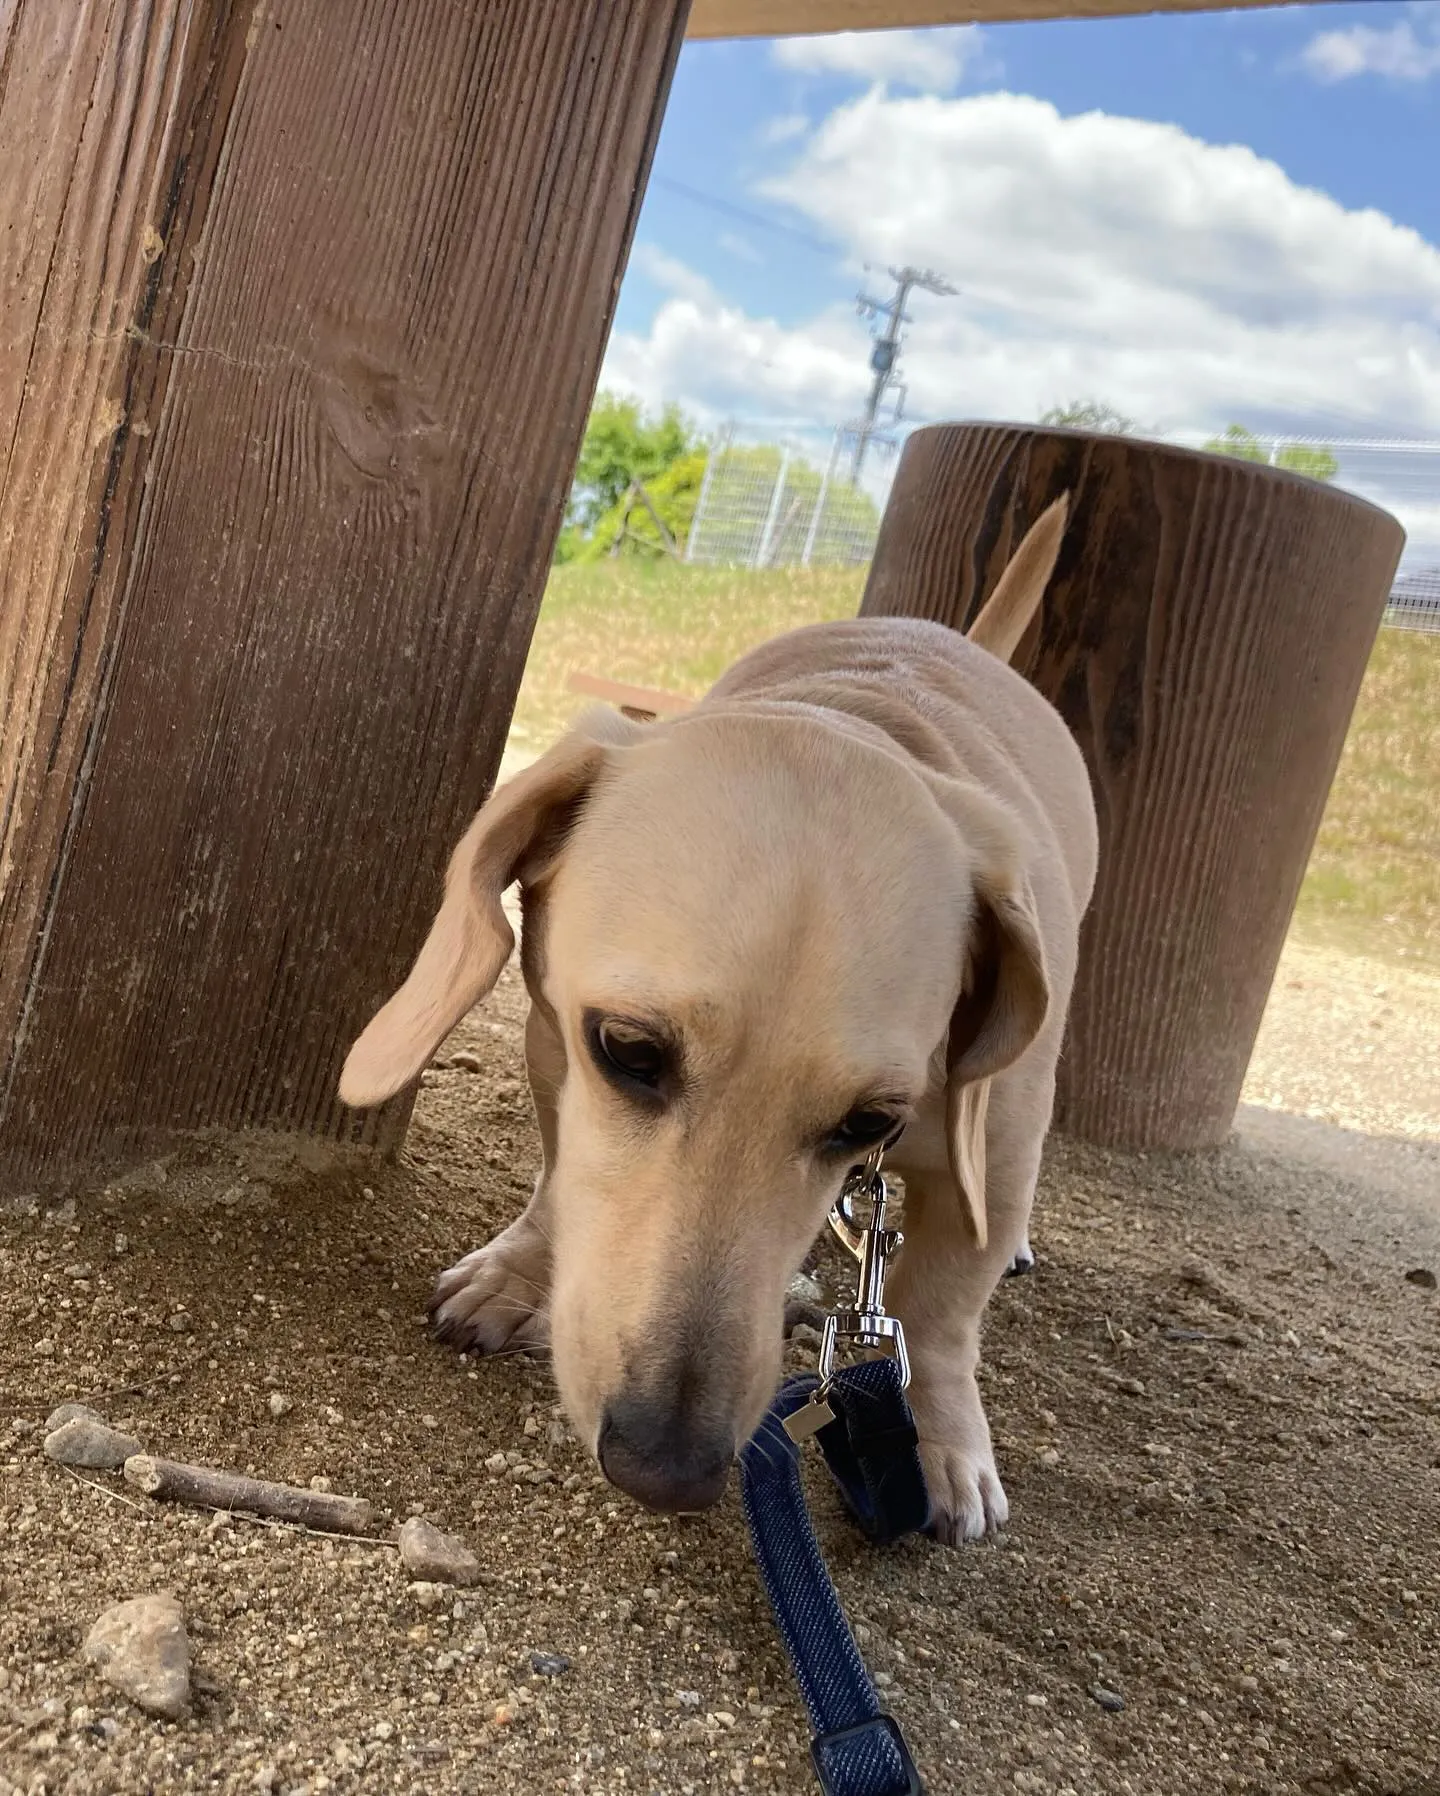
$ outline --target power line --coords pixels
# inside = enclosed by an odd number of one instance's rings
[[[812,251],[833,260],[840,253],[834,243],[827,243],[779,220],[772,219],[739,205],[667,177],[653,174],[649,184],[674,193],[694,203],[753,226],[787,237]]]

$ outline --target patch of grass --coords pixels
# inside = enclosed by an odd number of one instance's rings
[[[1318,940],[1354,951],[1440,966],[1440,637],[1383,628],[1371,659],[1295,914],[1294,932],[1303,939]]]
[[[783,569],[763,572],[616,561],[553,569],[544,599],[512,725],[511,746],[532,753],[546,748],[590,701],[566,689],[569,675],[578,672],[699,696],[743,651],[798,625],[855,615],[865,580],[864,569]]]
[[[1380,633],[1297,908],[1293,930],[1299,937],[1369,954],[1440,966],[1440,637],[1386,629]],[[804,623],[855,615],[864,585],[863,569],[749,571],[616,562],[556,568],[547,589],[512,728],[512,746],[530,754],[544,749],[588,701],[566,689],[569,674],[579,671],[698,696],[739,655],[762,640]]]

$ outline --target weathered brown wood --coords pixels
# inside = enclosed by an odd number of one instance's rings
[[[688,35],[697,38],[798,35],[873,29],[1064,18],[1085,18],[1243,8],[1292,3],[1288,0],[695,0]]]
[[[343,1047],[405,968],[432,909],[447,848],[494,778],[683,25],[686,0],[430,0],[349,6],[302,0],[271,10],[207,0],[73,0],[65,7],[0,7],[0,765],[6,796],[0,868],[0,1187],[52,1182],[191,1129],[261,1126],[394,1146],[408,1102],[357,1122],[333,1098]]]
[[[1384,512],[1336,489],[1259,465],[1119,437],[1008,426],[956,425],[919,430],[909,439],[882,526],[862,613],[924,616],[966,629],[1026,529],[1052,500],[1071,490],[1070,523],[1040,625],[1022,645],[1016,663],[1063,714],[1087,758],[1100,815],[1100,876],[1088,921],[1055,1107],[1057,1127],[1104,1145],[1194,1149],[1227,1137],[1281,948],[1403,542],[1401,527]]]
[[[567,684],[576,693],[602,700],[638,717],[651,720],[660,715],[672,715],[688,710],[695,700],[663,690],[629,684],[582,672],[570,674]]]

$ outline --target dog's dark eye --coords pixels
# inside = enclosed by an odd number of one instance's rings
[[[656,1089],[671,1064],[668,1048],[635,1025],[616,1019],[594,1020],[589,1031],[591,1050],[601,1070],[618,1076],[626,1082]]]
[[[832,1134],[830,1141],[835,1150],[871,1149],[890,1136],[899,1132],[900,1120],[892,1111],[866,1106],[851,1111]]]

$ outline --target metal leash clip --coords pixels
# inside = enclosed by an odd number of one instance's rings
[[[910,1366],[901,1321],[885,1312],[883,1298],[888,1261],[903,1244],[903,1233],[884,1225],[889,1193],[880,1165],[884,1143],[861,1165],[852,1169],[829,1216],[830,1228],[858,1263],[854,1307],[833,1311],[825,1320],[818,1363],[819,1383],[809,1401],[784,1419],[785,1432],[798,1443],[808,1439],[836,1417],[828,1396],[838,1346],[843,1342],[868,1350],[890,1350],[897,1363],[902,1389],[910,1383]]]

